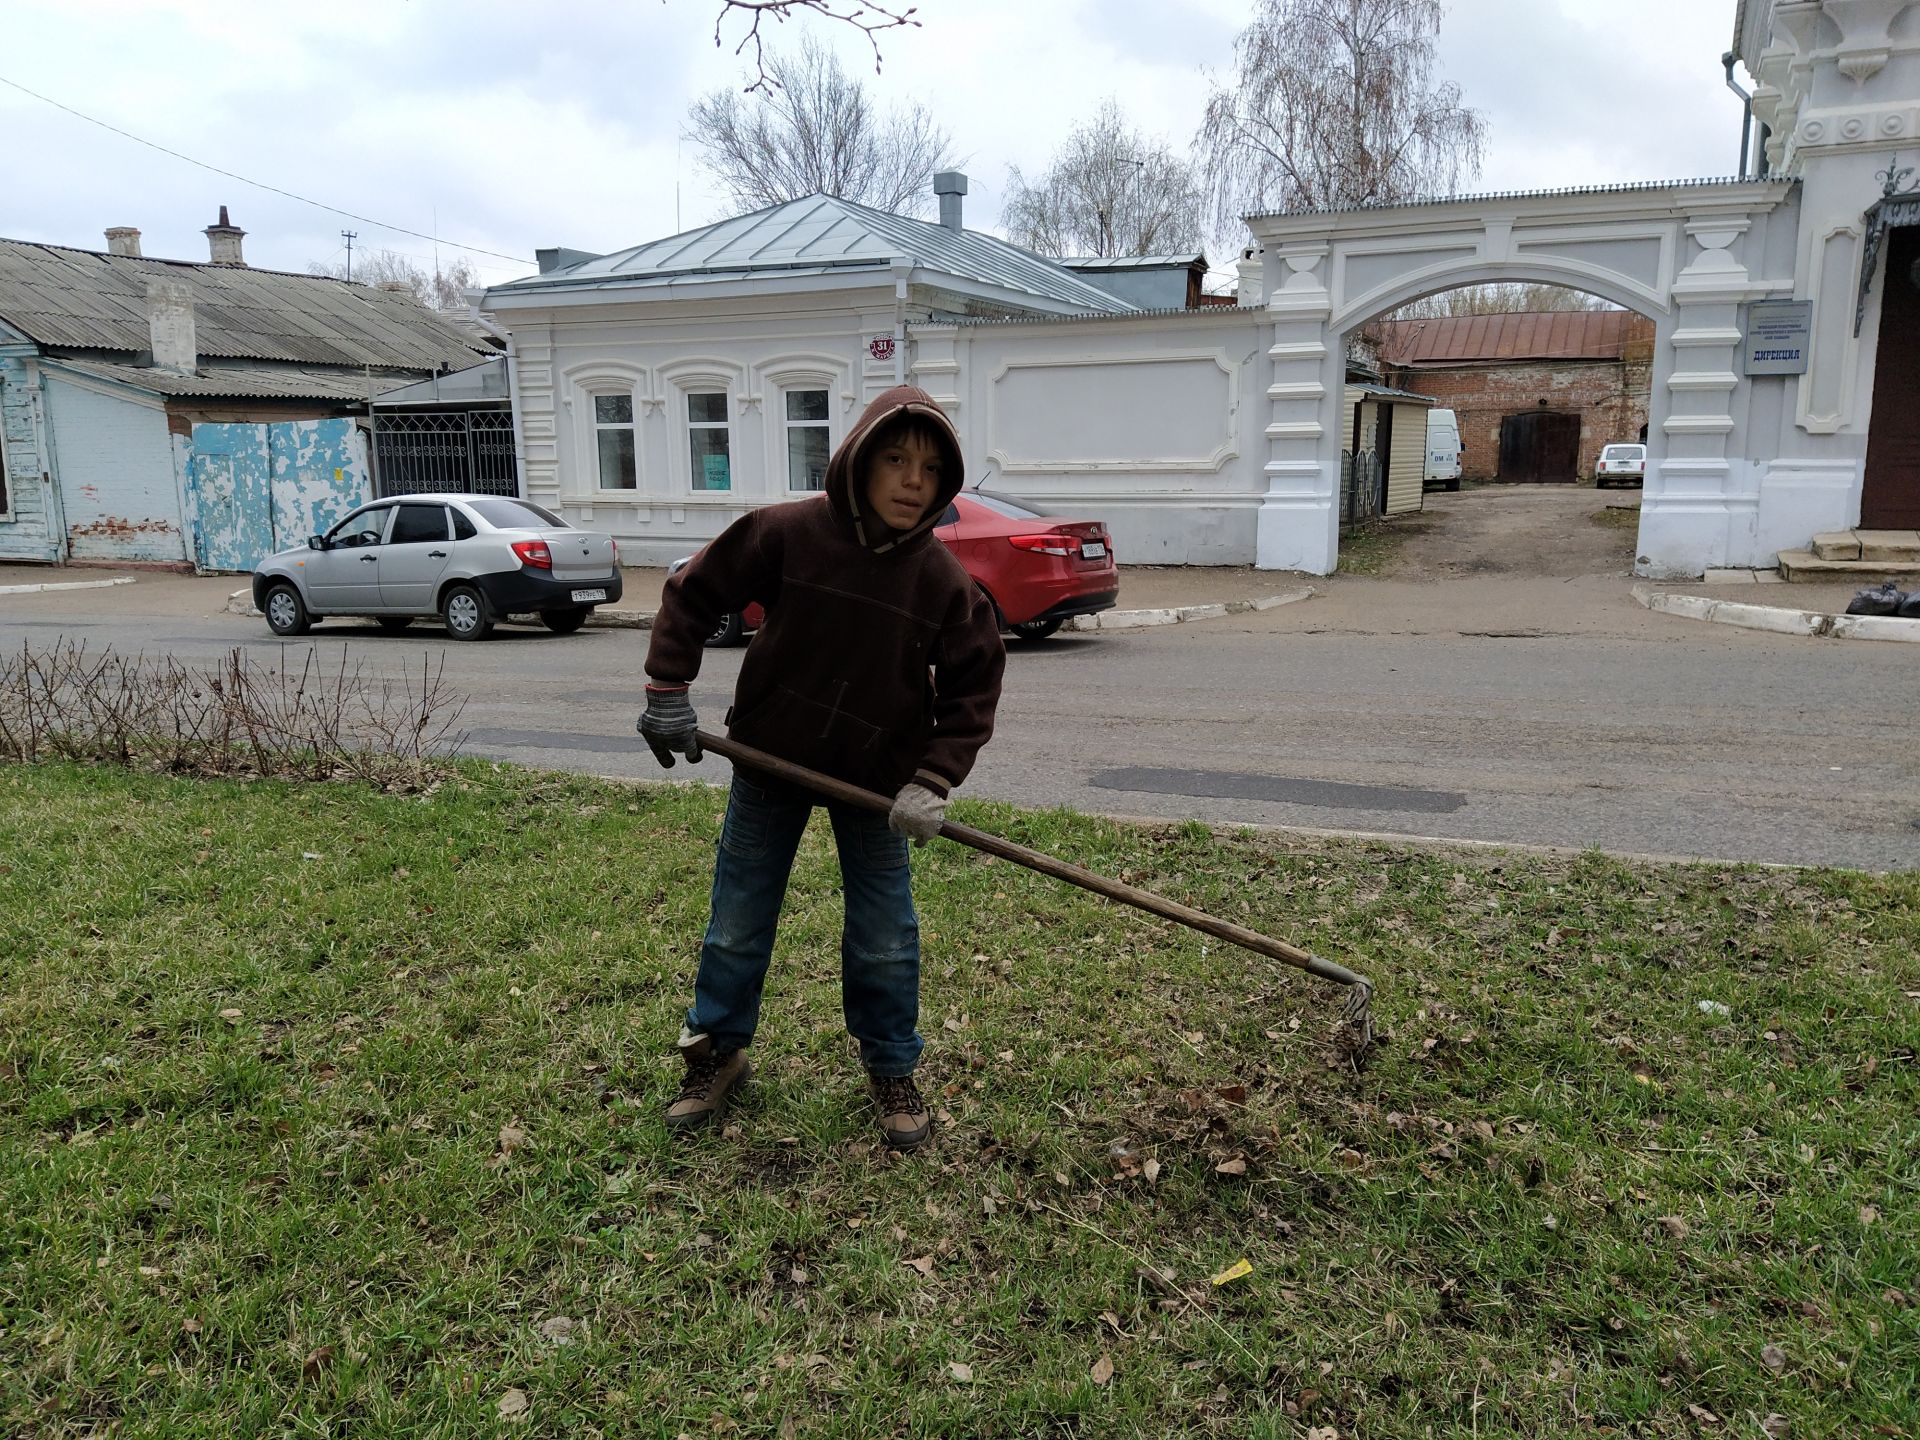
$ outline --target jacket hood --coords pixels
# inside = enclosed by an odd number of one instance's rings
[[[958,435],[950,419],[929,394],[917,387],[903,385],[888,389],[874,399],[829,459],[823,487],[836,514],[852,526],[859,543],[876,553],[885,553],[917,539],[932,529],[964,485],[964,465]],[[937,497],[919,524],[907,531],[894,530],[868,511],[863,486],[858,483],[864,449],[877,429],[903,413],[923,420],[942,448],[941,482]]]

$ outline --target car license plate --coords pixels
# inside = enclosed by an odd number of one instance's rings
[[[1089,559],[1096,559],[1103,558],[1107,553],[1107,548],[1104,542],[1094,541],[1082,542],[1081,551],[1082,556]]]
[[[605,601],[608,593],[602,587],[592,589],[577,589],[573,591],[571,597],[574,602],[586,602]]]

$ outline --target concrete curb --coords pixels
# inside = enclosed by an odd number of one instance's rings
[[[1108,611],[1070,618],[1062,628],[1071,631],[1116,630],[1188,623],[1238,614],[1259,612],[1312,598],[1317,592],[1310,586],[1280,594],[1251,600],[1154,609]]]
[[[67,582],[54,582],[22,585],[0,586],[0,595],[5,595],[88,589],[107,588],[135,583],[137,577],[115,577],[93,581]]]
[[[1920,643],[1920,620],[1891,617],[1840,615],[1714,599],[1709,597],[1660,593],[1641,583],[1632,588],[1634,600],[1653,612],[1774,633],[1801,636]]]
[[[1157,609],[1104,612],[1071,618],[1061,628],[1072,631],[1115,630],[1187,623],[1230,615],[1259,612],[1308,599],[1318,593],[1310,586],[1276,595],[1250,600]],[[587,621],[588,628],[651,629],[655,612],[596,608]],[[224,608],[231,613],[258,617],[261,613],[252,605],[250,587],[231,593]]]

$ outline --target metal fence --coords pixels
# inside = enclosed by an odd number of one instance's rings
[[[374,411],[373,424],[376,487],[380,496],[448,491],[515,497],[519,492],[510,409],[488,408],[429,411],[402,410]]]
[[[1342,527],[1348,527],[1360,521],[1375,518],[1384,513],[1383,470],[1378,453],[1369,449],[1357,452],[1347,451],[1342,454],[1340,513]]]

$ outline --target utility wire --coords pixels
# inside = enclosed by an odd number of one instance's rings
[[[438,237],[404,227],[392,225],[309,198],[267,183],[254,180],[171,149],[77,110],[27,87],[1,74],[0,83],[76,117],[140,144],[209,171],[317,208],[391,232],[434,242]],[[524,257],[505,254],[474,246],[460,245],[456,248],[492,256],[521,265],[532,264]],[[457,242],[441,241],[451,246]]]

